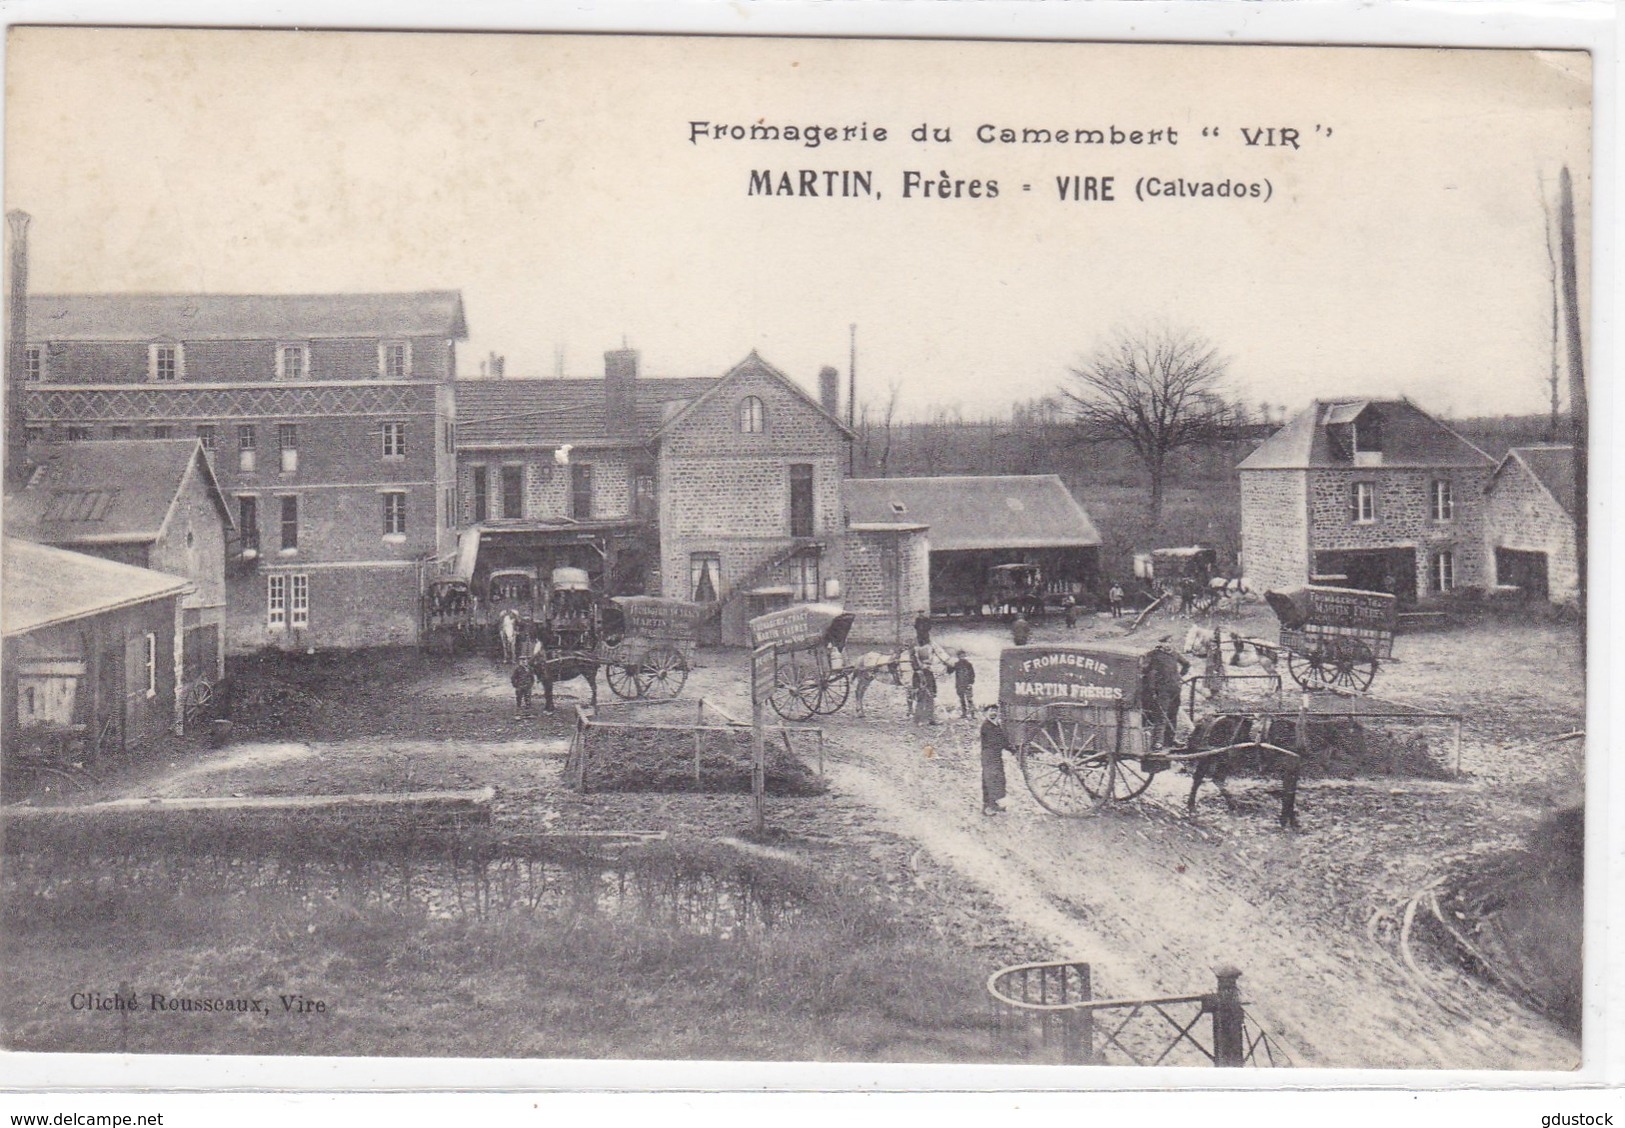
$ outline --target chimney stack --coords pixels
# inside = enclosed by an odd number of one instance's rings
[[[839,420],[839,391],[840,375],[837,369],[831,366],[824,366],[819,373],[819,400],[825,411]]]
[[[613,438],[634,441],[639,437],[637,413],[637,380],[639,357],[638,350],[624,348],[605,352],[605,419],[607,432]]]
[[[11,235],[8,331],[6,358],[7,382],[5,440],[5,478],[8,486],[20,486],[26,477],[27,469],[24,447],[24,397],[27,381],[27,329],[28,257],[27,234],[31,217],[25,212],[15,209],[6,215]]]

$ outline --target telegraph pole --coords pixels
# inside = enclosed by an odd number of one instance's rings
[[[855,345],[856,323],[849,325],[849,383],[847,409],[847,429],[855,435],[856,431],[855,398]],[[855,475],[855,448],[856,438],[848,440],[849,451],[848,464],[848,477]]]
[[[1571,180],[1568,168],[1564,165],[1560,177],[1560,250],[1570,388],[1570,419],[1574,458],[1575,525],[1578,572],[1578,604],[1582,663],[1585,656],[1587,600],[1587,438],[1588,410],[1583,361],[1583,344],[1578,292],[1574,211]]]
[[[25,467],[24,446],[24,394],[27,382],[27,328],[28,254],[27,233],[31,218],[27,212],[13,210],[6,215],[11,234],[8,327],[6,358],[5,480],[8,487],[21,485]]]

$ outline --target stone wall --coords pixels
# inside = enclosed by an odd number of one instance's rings
[[[1299,470],[1248,470],[1240,472],[1242,570],[1255,591],[1279,590],[1305,584],[1310,573],[1306,472]]]
[[[1550,493],[1519,464],[1513,461],[1490,486],[1486,495],[1486,544],[1487,564],[1493,575],[1495,548],[1505,548],[1546,553],[1549,596],[1553,602],[1571,601],[1577,597],[1579,583],[1575,524]]]
[[[927,530],[876,531],[848,530],[843,537],[843,604],[855,616],[850,641],[888,647],[909,643],[913,638],[913,619],[918,610],[929,606],[929,542]]]
[[[571,510],[571,467],[558,464],[550,451],[517,451],[510,454],[481,451],[462,451],[458,456],[458,508],[460,525],[475,524],[474,467],[485,466],[487,477],[487,520],[520,517],[533,520],[575,517]],[[634,459],[630,452],[619,450],[573,450],[570,457],[573,464],[592,465],[592,519],[619,519],[632,515],[634,486]],[[522,465],[524,486],[524,514],[504,514],[501,507],[501,473],[504,465]]]
[[[1415,550],[1417,594],[1436,594],[1431,565],[1439,552],[1450,551],[1454,556],[1454,587],[1487,587],[1491,579],[1485,564],[1484,531],[1484,489],[1491,470],[1455,467],[1432,469],[1368,467],[1317,469],[1309,472],[1310,547],[1314,551],[1411,547]],[[1455,515],[1446,521],[1431,518],[1431,483],[1441,479],[1451,481]],[[1355,521],[1352,506],[1353,491],[1357,482],[1373,482],[1376,493],[1374,521]]]

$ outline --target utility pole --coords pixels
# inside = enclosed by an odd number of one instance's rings
[[[11,236],[7,351],[6,355],[5,479],[7,488],[20,487],[25,472],[24,429],[24,394],[27,382],[27,332],[28,252],[27,235],[31,217],[20,209],[6,214]]]
[[[1585,660],[1587,598],[1587,440],[1588,410],[1583,361],[1583,343],[1578,291],[1573,197],[1569,169],[1564,165],[1560,177],[1560,253],[1570,385],[1570,420],[1573,445],[1576,547],[1578,570],[1578,605],[1582,664]]]
[[[855,437],[856,431],[855,400],[855,345],[856,323],[849,325],[849,383],[847,407],[847,428]],[[855,473],[855,439],[849,439],[848,476],[852,477]]]

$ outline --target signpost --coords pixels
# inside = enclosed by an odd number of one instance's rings
[[[751,663],[753,828],[756,834],[761,835],[765,830],[765,740],[764,727],[765,705],[772,691],[776,669],[776,647],[770,643],[753,648]]]

